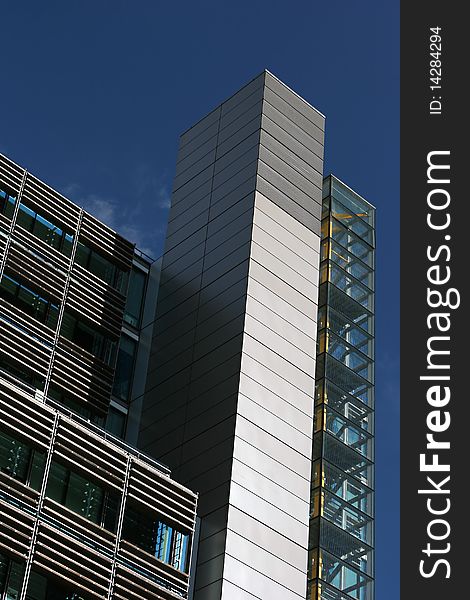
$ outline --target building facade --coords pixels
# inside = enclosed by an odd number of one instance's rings
[[[332,175],[324,179],[319,299],[311,507],[308,599],[345,600],[349,598],[372,600],[374,596],[373,581],[374,507],[373,503],[374,379],[374,274],[375,208]]]
[[[0,163],[0,597],[18,600],[85,600],[97,598],[162,599],[188,597],[190,553],[195,521],[196,495],[170,478],[169,468],[145,456],[123,441],[128,403],[138,391],[131,382],[135,354],[139,368],[144,368],[148,352],[141,343],[144,285],[151,285],[150,264],[135,252],[132,244],[2,155]]]
[[[204,600],[373,600],[374,268],[375,209],[335,176],[323,177],[324,116],[266,70],[181,135],[164,254],[158,261],[150,261],[119,235],[6,158],[0,157],[0,583],[0,598],[43,600],[190,598]]]
[[[323,179],[324,116],[266,70],[181,136],[162,270],[139,442],[144,450],[170,465],[179,481],[199,491],[200,532],[194,588],[195,600],[268,598],[305,599],[309,571],[309,597],[340,600],[372,598],[372,506],[369,502],[365,515],[354,514],[353,486],[372,487],[372,396],[355,388],[354,376],[364,377],[362,359],[367,365],[366,385],[372,386],[372,342],[365,322],[354,313],[354,302],[361,306],[360,289],[371,302],[373,252],[356,254],[363,240],[374,245],[359,226],[368,220],[362,213],[374,209],[351,191],[343,199],[346,215],[339,217],[337,195],[349,189],[334,178]],[[344,492],[324,488],[326,458],[352,480]],[[351,241],[337,233],[336,221],[351,232]],[[365,470],[356,473],[353,458],[366,463]],[[340,539],[341,543],[326,545],[319,536]],[[326,314],[345,322],[334,329]],[[312,463],[316,477],[309,507]],[[334,222],[334,240],[324,229]],[[331,457],[334,442],[337,459]],[[344,296],[341,305],[336,289]],[[354,517],[367,521],[354,524]]]

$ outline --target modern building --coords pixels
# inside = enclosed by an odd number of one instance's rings
[[[0,536],[0,598],[55,600],[66,598],[189,598],[193,600],[326,600],[373,600],[373,475],[374,207],[334,176],[323,177],[324,116],[266,70],[181,135],[164,254],[153,263],[120,236],[6,158],[0,159],[0,387],[1,391]]]
[[[308,573],[311,598],[371,600],[372,596],[372,567],[373,303],[373,207],[334,177],[323,179],[324,116],[266,70],[181,136],[161,276],[139,444],[148,453],[170,465],[176,479],[199,492],[200,532],[194,588],[194,600],[271,599],[294,600],[305,599]],[[310,504],[312,459],[314,479]]]
[[[168,468],[121,441],[129,400],[138,392],[138,383],[130,385],[135,354],[137,368],[145,368],[145,346],[138,337],[146,335],[141,328],[143,287],[153,285],[152,268],[126,240],[2,155],[0,165],[0,598],[20,600],[165,599],[188,597],[190,551],[195,524],[196,494],[172,480]],[[104,426],[118,435],[107,433]],[[128,426],[135,428],[131,417]]]
[[[330,176],[324,179],[318,322],[310,534],[309,549],[309,598],[332,600],[356,599],[372,600],[374,596],[373,583],[373,520],[374,360],[374,276],[375,208],[336,178]]]

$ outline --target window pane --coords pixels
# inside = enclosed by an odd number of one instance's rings
[[[65,505],[70,509],[95,523],[99,524],[101,520],[103,497],[104,494],[102,488],[74,472],[70,472],[68,487],[66,496]]]
[[[110,406],[107,417],[106,426],[106,431],[107,431],[120,438],[123,439],[124,435],[126,420],[126,414]]]
[[[25,444],[15,439],[4,432],[0,432],[0,470],[25,484],[27,480],[31,455],[31,448]]]
[[[11,563],[9,577],[8,582],[6,586],[5,596],[5,600],[18,600],[20,593],[24,576],[25,565],[22,562],[21,564],[15,561],[10,561]]]
[[[141,315],[142,305],[146,281],[146,275],[141,271],[134,268],[131,272],[126,305],[124,319],[128,323],[135,327],[139,327]]]
[[[78,242],[76,250],[75,258],[75,262],[81,266],[85,268],[87,268],[88,261],[89,259],[90,251],[85,245],[80,242]]]
[[[67,486],[68,475],[69,473],[65,466],[52,461],[46,490],[46,496],[63,505]]]
[[[63,232],[60,228],[55,226],[41,215],[37,215],[36,220],[33,227],[33,234],[54,248],[59,249],[60,247]]]
[[[73,243],[73,236],[72,236],[68,234],[64,234],[62,244],[62,253],[69,257],[71,256],[72,249]]]
[[[91,252],[89,265],[88,267],[91,272],[110,285],[114,285],[114,280],[115,268],[113,264],[109,261],[94,251]]]
[[[58,306],[51,304],[49,304],[47,316],[45,323],[48,327],[55,330],[57,326],[58,316]]]
[[[30,487],[37,491],[39,491],[41,487],[43,479],[45,464],[45,454],[37,450],[33,450],[33,454],[31,464],[30,482],[29,483]]]
[[[172,561],[172,565],[179,570],[185,572],[187,571],[188,558],[189,540],[189,536],[188,536],[176,531],[175,534],[175,544],[174,555]]]
[[[136,349],[136,342],[130,338],[124,335],[122,335],[120,342],[118,355],[116,364],[115,381],[114,379],[113,393],[120,399],[128,401],[131,387],[134,364],[134,360]]]
[[[17,217],[17,223],[30,232],[32,230],[35,218],[36,213],[27,207],[23,204],[20,204],[20,206]]]
[[[169,526],[162,522],[158,522],[157,527],[157,533],[155,547],[155,554],[156,558],[165,562],[169,563],[170,559],[171,551],[171,541],[173,529]]]
[[[68,312],[64,312],[63,317],[61,329],[60,334],[69,340],[73,340],[74,336],[74,332],[76,323],[76,319]]]
[[[120,501],[120,497],[115,491],[109,490],[106,495],[104,506],[103,525],[108,531],[115,532],[116,530],[118,511]]]
[[[12,302],[17,293],[19,285],[11,278],[4,274],[1,281],[0,288],[0,295],[9,301]]]

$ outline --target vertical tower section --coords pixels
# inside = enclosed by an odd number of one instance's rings
[[[309,513],[321,212],[322,205],[324,116],[270,73],[265,71],[181,136],[161,278],[139,443],[143,449],[171,466],[175,477],[199,493],[200,536],[193,600],[305,599],[307,580]]]
[[[311,507],[308,599],[313,600],[372,600],[374,596],[373,582],[374,506],[373,502],[374,474],[374,286],[375,208],[334,176],[329,176],[324,179],[318,325]]]

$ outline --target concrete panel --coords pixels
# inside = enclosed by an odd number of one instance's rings
[[[230,120],[230,116],[237,112],[241,108],[259,101],[262,100],[264,92],[264,77],[262,73],[238,91],[228,99],[221,104],[221,120]]]
[[[217,136],[212,136],[209,140],[200,145],[199,147],[183,157],[178,157],[176,165],[175,176],[179,175],[202,159],[214,153],[214,157],[217,146]],[[213,160],[209,161],[213,163]]]
[[[321,207],[320,203],[311,198],[316,194],[319,200],[321,189],[313,186],[309,189],[307,193],[303,191],[267,163],[260,161],[258,164],[258,176],[269,182],[280,192],[298,205],[317,219],[321,220]]]
[[[259,597],[253,595],[237,586],[225,579],[224,578],[222,589],[222,595],[221,597],[225,600],[259,600]]]
[[[217,158],[219,158],[234,147],[261,128],[261,102],[254,106],[246,113],[242,115],[236,120],[219,132],[217,152]]]
[[[228,193],[221,196],[216,190],[214,192],[209,214],[211,220],[212,219],[218,216],[226,210],[239,202],[249,195],[253,196],[257,179],[255,175],[252,175],[239,186]],[[253,199],[253,205],[254,203],[254,197]]]
[[[310,318],[316,318],[317,312],[317,293],[310,298],[306,296],[279,277],[263,265],[256,262],[250,262],[250,281],[253,279],[277,295],[285,301],[305,315]]]
[[[259,156],[262,161],[273,169],[297,188],[301,190],[305,193],[314,201],[321,206],[321,196],[318,192],[322,188],[323,178],[321,174],[315,170],[310,168],[305,168],[305,165],[295,155],[289,154],[287,150],[283,149],[280,156],[262,145],[260,145],[259,152]]]
[[[207,195],[211,193],[212,183],[212,169],[210,167],[204,171],[204,176],[200,176],[199,178],[194,178],[188,183],[172,193],[172,208],[170,208],[170,218],[172,218],[173,207],[184,200],[187,200],[189,195],[191,202],[204,198]]]
[[[179,170],[179,173],[174,177],[173,188],[175,191],[201,173],[205,172],[209,168],[214,168],[216,153],[215,148],[198,160],[193,162],[193,164],[188,164],[185,169]]]
[[[258,145],[254,145],[240,156],[236,161],[232,161],[214,175],[213,184],[213,189],[216,189],[231,179],[236,175],[243,173],[247,169],[252,169],[254,174],[256,171],[256,167],[259,149]]]
[[[240,160],[255,147],[258,149],[260,136],[260,128],[253,133],[228,150],[224,154],[220,154],[215,162],[215,167],[214,174],[216,175],[222,171],[232,166],[238,170],[236,167]],[[254,158],[256,158],[257,153],[252,153]],[[250,159],[245,162],[249,162],[252,160]]]

